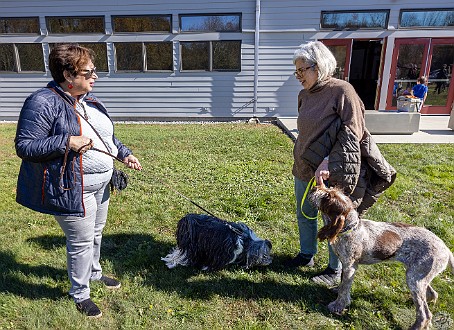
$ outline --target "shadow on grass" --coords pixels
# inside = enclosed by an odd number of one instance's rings
[[[157,241],[150,235],[138,233],[104,234],[102,245],[101,260],[110,262],[116,275],[121,278],[122,274],[136,274],[145,272],[149,274],[144,283],[156,290],[176,293],[183,298],[208,300],[216,296],[244,299],[270,299],[274,301],[293,302],[301,302],[309,308],[330,317],[336,317],[329,313],[326,306],[337,297],[335,292],[314,284],[294,283],[296,277],[298,283],[303,278],[311,278],[319,269],[288,269],[283,264],[289,256],[274,255],[272,264],[267,267],[261,267],[248,270],[232,265],[223,270],[216,272],[208,272],[189,267],[178,267],[169,270],[161,259],[173,248],[173,244]],[[40,236],[27,240],[38,245],[45,250],[60,248],[66,244],[63,236]],[[62,296],[62,291],[55,292],[55,289],[42,287],[38,289],[28,288],[22,288],[22,284],[16,279],[17,290],[12,292],[22,295],[26,292],[36,292],[31,296],[37,296],[37,292],[46,297],[58,297]],[[35,272],[24,270],[22,272],[39,276],[46,276],[55,277],[55,269],[45,266]],[[380,298],[372,294],[364,299],[373,301]],[[67,279],[66,271],[58,270],[59,275]],[[349,320],[348,313],[336,319]],[[19,269],[17,264],[11,268]],[[390,312],[387,318],[392,319]]]
[[[146,270],[148,274],[145,284],[162,291],[174,292],[185,298],[209,299],[216,295],[246,299],[263,298],[284,301],[304,301],[318,309],[317,305],[325,305],[336,297],[330,290],[313,285],[303,285],[287,283],[280,281],[279,276],[293,273],[304,277],[313,275],[313,272],[304,273],[300,270],[287,270],[282,265],[285,257],[275,255],[273,263],[269,266],[248,270],[232,265],[223,270],[216,272],[208,272],[189,267],[179,267],[169,270],[161,259],[173,248],[172,244],[157,241],[150,235],[135,233],[103,235],[101,255],[101,260],[110,262],[116,275],[120,277],[124,273],[136,274]],[[28,239],[45,250],[60,248],[65,245],[65,237],[45,235]],[[254,278],[261,278],[259,282],[255,282]]]
[[[150,286],[155,290],[176,293],[183,298],[208,300],[216,296],[244,299],[270,299],[274,301],[293,302],[301,302],[308,308],[330,317],[338,318],[344,322],[352,321],[347,313],[339,317],[328,312],[326,305],[335,299],[337,294],[333,291],[317,285],[300,283],[302,278],[311,278],[319,269],[287,269],[283,263],[290,257],[275,254],[271,265],[267,267],[261,267],[248,270],[232,265],[223,270],[216,272],[208,272],[189,267],[178,267],[169,270],[161,259],[173,248],[173,244],[157,241],[150,235],[138,233],[125,233],[104,235],[102,244],[101,259],[110,262],[116,275],[121,279],[122,274],[129,274],[148,273],[144,284]],[[2,252],[0,262],[7,266],[0,271],[0,276],[7,278],[0,286],[0,291],[6,291],[32,298],[44,297],[59,298],[64,294],[60,290],[42,285],[36,286],[24,283],[10,274],[19,271],[27,275],[49,277],[67,281],[66,271],[46,266],[38,267],[30,267],[18,264],[12,257]],[[60,248],[66,244],[63,236],[40,236],[27,240],[38,245],[45,250]],[[356,297],[371,301],[376,301],[384,298],[371,293],[365,293]],[[388,310],[384,316],[399,330],[398,324],[393,321],[392,313]]]
[[[44,278],[52,278],[56,280],[66,275],[66,271],[49,266],[31,266],[17,262],[15,257],[12,253],[5,251],[0,251],[0,292],[9,293],[31,299],[38,299],[47,298],[56,300],[65,295],[65,292],[60,288],[53,287],[45,284],[33,284],[29,279],[33,277]],[[21,277],[27,277],[28,280],[21,279]]]

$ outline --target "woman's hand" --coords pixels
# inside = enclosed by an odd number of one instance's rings
[[[328,167],[329,161],[328,159],[324,159],[320,164],[315,172],[315,176],[317,185],[323,185],[323,181],[328,179],[330,175],[329,169]]]
[[[69,146],[72,150],[77,152],[81,154],[85,153],[85,152],[93,147],[93,140],[85,136],[71,136],[69,140]]]
[[[132,155],[130,155],[123,159],[123,163],[128,167],[132,169],[138,170],[142,170],[142,167],[139,161],[136,157],[131,154]]]

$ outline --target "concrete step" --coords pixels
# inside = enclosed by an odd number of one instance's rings
[[[454,130],[447,127],[451,116],[439,115],[420,115],[419,130],[412,134],[408,132],[404,134],[399,133],[395,134],[372,134],[376,143],[454,143]],[[297,124],[297,117],[277,117],[276,124],[282,128],[285,133],[295,140],[298,135]],[[404,113],[394,113],[394,115],[400,115]],[[391,117],[395,119],[399,117]],[[451,118],[454,118],[454,112],[452,117]],[[369,122],[365,125],[370,124]]]
[[[419,131],[420,120],[421,114],[417,112],[408,112],[386,111],[365,110],[365,121],[367,129],[369,130],[371,134],[412,134]]]

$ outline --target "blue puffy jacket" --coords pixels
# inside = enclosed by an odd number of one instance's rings
[[[63,92],[53,80],[47,86],[31,94],[25,101],[19,117],[15,140],[16,153],[22,160],[17,185],[16,201],[20,204],[31,209],[42,213],[67,216],[67,215],[84,216],[85,212],[83,201],[83,173],[82,158],[79,153],[69,150],[65,172],[61,175],[64,156],[69,137],[81,135],[81,127],[79,119],[74,110],[76,100]],[[105,107],[92,93],[88,93],[84,98],[87,103],[91,103],[110,118]],[[113,140],[118,149],[118,158],[123,159],[133,152],[125,146],[113,135]]]

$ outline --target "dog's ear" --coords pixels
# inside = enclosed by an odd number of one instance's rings
[[[330,218],[331,220],[328,224],[321,228],[318,233],[317,236],[320,241],[322,241],[326,239],[331,243],[333,243],[337,237],[339,233],[343,228],[345,221],[346,218],[344,214],[337,215],[334,219]]]
[[[269,250],[273,249],[272,248],[272,244],[269,240],[265,240],[265,243]]]

